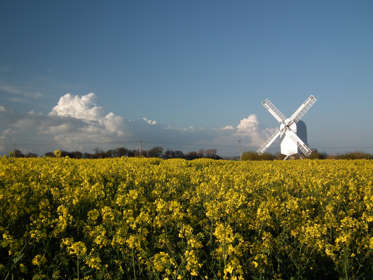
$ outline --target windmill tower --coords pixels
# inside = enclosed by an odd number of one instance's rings
[[[286,160],[289,156],[300,153],[306,156],[311,154],[311,149],[307,146],[306,131],[304,122],[300,121],[302,117],[306,114],[316,101],[316,98],[312,95],[307,98],[307,99],[289,118],[285,118],[285,117],[279,110],[269,99],[265,99],[262,104],[276,120],[280,123],[280,127],[276,129],[274,133],[268,138],[262,146],[258,149],[257,153],[263,153],[279,136],[281,140],[281,154],[284,154]]]

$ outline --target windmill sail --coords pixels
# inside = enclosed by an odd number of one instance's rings
[[[309,156],[313,151],[306,145],[307,141],[305,138],[305,143],[297,134],[297,124],[300,120],[307,112],[313,105],[316,101],[316,98],[311,94],[304,103],[292,114],[290,118],[286,119],[279,109],[274,105],[272,103],[269,99],[265,99],[262,104],[275,119],[281,124],[269,138],[265,142],[257,151],[259,153],[263,153],[281,134],[281,153],[287,156],[286,158],[291,155],[296,154],[300,152],[304,154],[305,156]],[[306,132],[301,135],[306,135]]]
[[[281,112],[269,99],[265,99],[262,103],[262,104],[272,115],[277,121],[281,123],[285,121],[285,117]]]
[[[310,96],[309,96],[307,100],[294,112],[290,118],[290,120],[295,122],[296,123],[306,114],[316,101],[316,98],[312,95]]]
[[[264,152],[277,138],[280,134],[280,130],[278,127],[276,130],[265,142],[257,151],[257,152],[261,154],[264,153]]]

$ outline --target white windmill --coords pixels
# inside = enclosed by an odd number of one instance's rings
[[[286,119],[284,115],[273,104],[269,99],[265,99],[262,104],[276,120],[280,123],[280,127],[275,130],[275,131],[265,142],[258,150],[257,153],[263,153],[280,135],[281,143],[281,154],[284,154],[286,159],[290,156],[298,153],[299,151],[306,156],[310,155],[312,151],[306,144],[297,134],[297,124],[300,120],[312,106],[316,102],[316,98],[312,95],[307,98],[307,99],[290,117]]]

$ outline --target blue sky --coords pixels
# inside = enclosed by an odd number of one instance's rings
[[[18,121],[30,111],[47,116],[65,93],[82,96],[92,92],[96,95],[95,103],[88,106],[102,106],[101,118],[111,112],[127,121],[135,122],[144,118],[156,121],[164,129],[170,127],[181,129],[191,128],[205,130],[222,128],[229,125],[236,127],[248,116],[255,115],[259,131],[277,126],[276,122],[260,104],[263,99],[269,97],[285,115],[289,115],[312,93],[318,98],[318,102],[305,117],[311,146],[330,153],[357,150],[373,152],[373,139],[371,107],[373,103],[373,16],[373,2],[369,1],[0,1],[0,103],[8,117],[1,127],[2,131],[12,128],[13,134]],[[40,141],[37,137],[33,140],[20,141],[25,133],[19,132],[17,142]],[[248,139],[246,147],[254,149],[257,142]],[[202,142],[190,140],[191,148],[197,148]],[[149,132],[146,141],[151,145],[153,132]],[[234,142],[231,149],[233,154],[237,146]],[[132,129],[131,133],[135,139],[139,138]],[[0,141],[6,141],[7,136],[3,135]],[[230,146],[227,138],[223,145]]]

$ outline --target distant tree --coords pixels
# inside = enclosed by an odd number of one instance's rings
[[[174,158],[175,156],[174,155],[174,151],[170,150],[166,150],[164,154],[164,158],[169,159],[170,158]]]
[[[352,159],[350,160],[359,159],[372,159],[372,155],[367,153],[359,152],[350,152],[352,153],[341,154],[343,155],[339,155],[335,158],[340,159]]]
[[[209,150],[205,150],[205,156],[209,158],[214,158],[216,156],[217,152],[217,150],[215,149],[207,149]]]
[[[319,151],[316,149],[313,149],[311,154],[307,157],[310,159],[324,159],[328,156],[324,153],[317,152]]]
[[[52,152],[47,152],[43,155],[46,157],[55,157],[54,153]]]
[[[106,158],[110,158],[115,157],[115,151],[111,149],[109,150],[105,151],[107,152],[102,152],[104,153],[104,157]]]
[[[178,150],[177,151],[171,150],[167,150],[164,154],[164,158],[185,158],[185,156],[183,152]]]
[[[198,153],[194,151],[190,152],[188,152],[185,156],[186,159],[189,160],[194,160],[192,159],[200,158],[200,153]]]
[[[99,148],[95,148],[94,151],[94,158],[105,158],[105,151]]]
[[[244,152],[241,156],[241,160],[259,160],[259,154],[255,152],[247,151],[249,152]]]
[[[275,156],[269,153],[264,153],[260,155],[259,158],[261,160],[274,160],[275,158]]]
[[[242,160],[273,160],[277,157],[269,153],[258,154],[257,152],[247,151],[249,152],[244,152],[241,157]]]
[[[185,158],[185,156],[183,152],[178,150],[174,151],[174,157],[177,158]]]
[[[68,152],[68,156],[71,158],[74,158],[79,159],[83,157],[83,154],[79,151],[74,151],[69,153]]]
[[[138,151],[135,150],[128,150],[128,154],[127,152],[128,157],[135,157],[136,156],[136,152]]]
[[[33,158],[38,157],[38,155],[34,153],[30,152],[24,155],[26,156],[24,157],[29,158]]]
[[[197,157],[201,158],[205,156],[205,150],[204,149],[200,149],[197,154]]]
[[[163,152],[163,148],[161,147],[154,147],[148,151],[147,154],[148,157],[161,157]]]
[[[24,155],[20,150],[16,149],[15,149],[11,152],[10,153],[10,157],[15,157],[19,158],[20,157],[24,157]]]
[[[67,151],[63,150],[61,152],[61,157],[70,157],[71,153]]]
[[[86,158],[90,159],[95,157],[91,154],[86,152],[82,154],[84,155],[81,157]]]
[[[114,155],[117,157],[128,156],[128,151],[129,153],[128,149],[124,148],[125,147],[121,147],[114,150]]]
[[[223,158],[218,155],[217,154],[217,150],[215,149],[207,149],[209,150],[205,150],[205,157],[207,158],[214,159],[219,160],[217,159],[221,159]]]

